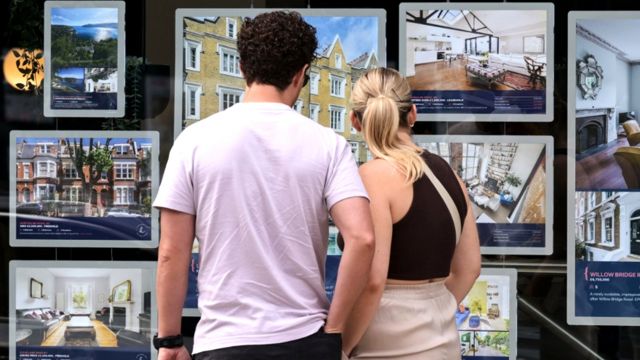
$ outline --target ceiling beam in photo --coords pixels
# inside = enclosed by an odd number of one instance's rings
[[[465,15],[465,11],[460,11],[469,29],[450,27],[452,26],[441,25],[428,22],[435,14],[437,19],[443,19],[451,10],[438,10],[430,11],[427,17],[421,9],[418,16],[414,15],[409,12],[406,13],[408,22],[424,25],[437,27],[455,31],[459,31],[481,35],[489,36],[493,36],[493,31],[472,12],[468,11]]]

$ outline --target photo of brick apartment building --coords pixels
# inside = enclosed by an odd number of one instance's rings
[[[74,216],[140,216],[149,217],[152,194],[151,155],[152,139],[114,138],[16,138],[16,213],[59,217]]]

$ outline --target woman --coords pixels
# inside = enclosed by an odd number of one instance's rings
[[[445,161],[412,143],[411,128],[416,120],[416,107],[411,102],[411,91],[408,83],[396,70],[377,68],[363,75],[353,89],[351,99],[352,105],[351,120],[355,129],[362,132],[374,159],[360,167],[360,174],[369,194],[376,239],[376,248],[368,285],[356,304],[343,334],[343,351],[354,359],[460,359],[460,348],[454,314],[458,305],[470,289],[480,272],[480,252],[476,225],[465,187]]]

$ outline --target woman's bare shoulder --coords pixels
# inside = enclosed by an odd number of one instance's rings
[[[382,159],[373,159],[364,164],[359,167],[359,171],[361,176],[365,182],[375,181],[376,182],[387,182],[391,180],[402,179],[399,173],[393,164],[386,160]]]

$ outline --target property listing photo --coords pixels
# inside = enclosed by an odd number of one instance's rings
[[[359,163],[366,162],[366,148],[363,137],[352,128],[348,118],[350,93],[353,85],[364,72],[383,64],[379,57],[381,50],[380,29],[384,27],[380,12],[372,11],[370,16],[365,12],[341,11],[332,16],[325,11],[315,16],[313,9],[302,13],[306,22],[316,28],[318,41],[318,53],[310,68],[308,85],[304,87],[292,108],[314,121],[335,131],[349,141],[354,156]],[[255,12],[238,10],[231,11],[222,9],[208,11],[212,16],[206,16],[206,12],[180,9],[177,17],[178,25],[177,46],[184,50],[176,59],[176,63],[183,65],[182,85],[176,85],[176,93],[184,95],[176,100],[181,106],[176,106],[174,130],[176,135],[188,126],[239,103],[243,98],[246,85],[240,70],[240,59],[237,47],[237,35],[245,19],[255,16]]]
[[[48,116],[86,116],[93,117],[102,115],[120,117],[124,115],[124,97],[117,92],[124,90],[124,14],[125,6],[124,2],[94,3],[85,3],[85,6],[74,6],[73,2],[49,1],[46,6],[44,31],[45,35],[45,60],[47,64],[45,82],[45,111]]]
[[[575,86],[575,118],[570,120],[575,122],[576,178],[576,190],[591,191],[640,189],[640,127],[638,117],[640,109],[640,46],[634,32],[628,30],[640,27],[640,18],[609,18],[604,14],[595,19],[576,19],[575,40],[575,53],[576,71],[576,83],[568,86]]]
[[[475,283],[465,298],[458,306],[456,313],[456,325],[458,329],[463,357],[486,356],[493,358],[509,358],[511,354],[510,335],[511,318],[510,317],[511,293],[509,276],[487,275],[481,275]]]
[[[157,211],[150,206],[157,183],[157,156],[158,134],[142,132],[100,132],[87,136],[75,136],[80,133],[41,132],[13,131],[12,136],[12,194],[11,211],[17,215],[11,220],[12,244],[51,246],[53,241],[58,246],[76,245],[82,242],[95,247],[112,245],[126,247],[149,246],[157,240]]]
[[[12,339],[15,344],[16,359],[28,358],[31,351],[37,350],[52,356],[79,356],[79,351],[89,351],[94,352],[106,349],[124,350],[123,354],[129,350],[136,353],[146,353],[150,351],[152,331],[155,325],[152,321],[152,293],[154,286],[153,267],[138,263],[129,267],[72,266],[65,267],[51,266],[32,266],[31,262],[12,262],[14,278],[12,292],[12,307],[15,317],[10,326]]]
[[[616,192],[612,191],[600,192],[588,192],[577,191],[575,197],[576,208],[575,217],[575,256],[577,260],[594,261],[635,262],[640,261],[640,192]]]
[[[545,161],[545,143],[483,143],[433,142],[418,144],[432,153],[438,155],[448,162],[465,184],[472,204],[477,223],[494,223],[503,224],[518,223],[545,224],[545,194],[546,188]]]
[[[404,14],[406,21],[406,74],[413,90],[544,90],[548,71],[547,62],[547,12],[543,10],[496,10],[426,9],[420,10],[409,10]]]

